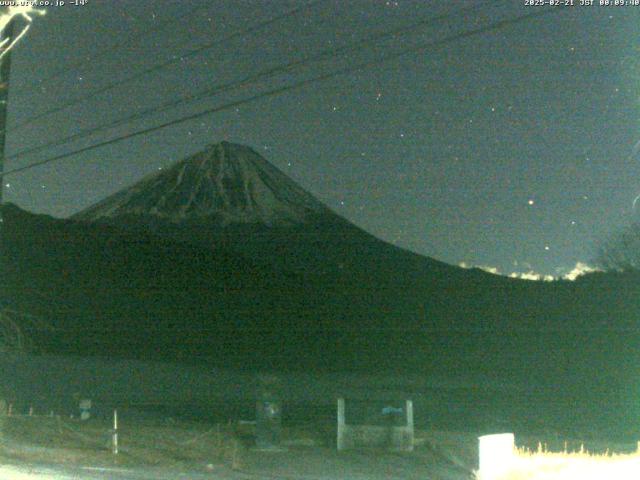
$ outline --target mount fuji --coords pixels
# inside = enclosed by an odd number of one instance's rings
[[[125,219],[146,223],[163,222],[177,224],[196,219],[205,220],[213,226],[222,227],[233,225],[262,224],[269,227],[300,224],[314,217],[331,214],[326,207],[253,150],[245,146],[223,142],[209,146],[203,151],[178,162],[170,168],[153,174],[132,186],[113,195],[76,215],[75,219],[85,221],[100,221],[117,223]]]
[[[73,216],[73,220],[85,223],[108,225],[130,232],[139,232],[216,250],[230,251],[276,268],[300,271],[329,272],[356,264],[370,268],[391,267],[385,262],[429,263],[431,268],[450,271],[457,270],[439,262],[399,249],[372,236],[333,212],[251,148],[222,141],[147,177]]]

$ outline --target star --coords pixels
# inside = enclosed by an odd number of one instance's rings
[[[534,205],[535,203],[536,202],[532,199],[529,199],[527,203],[529,204],[527,205]]]

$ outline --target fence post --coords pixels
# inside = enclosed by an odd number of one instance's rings
[[[118,422],[117,411],[118,410],[114,409],[113,424],[112,445],[112,450],[114,455],[118,455]]]
[[[345,448],[344,440],[345,432],[345,402],[344,398],[338,398],[337,403],[337,450],[340,451]]]
[[[256,410],[256,447],[260,449],[275,450],[280,449],[282,422],[281,381],[276,375],[260,375],[258,379]]]
[[[405,402],[406,418],[407,422],[406,426],[407,432],[407,439],[406,443],[403,442],[402,448],[409,451],[413,451],[414,445],[414,427],[413,408],[413,404],[412,400],[406,400]]]

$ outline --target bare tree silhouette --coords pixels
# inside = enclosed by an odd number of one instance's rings
[[[12,309],[5,305],[0,305],[0,353],[34,353],[36,350],[33,340],[29,332],[44,331],[52,329],[45,321],[38,317]]]
[[[640,271],[640,223],[636,222],[626,227],[622,230],[614,234],[600,244],[594,262],[598,267],[606,271]]]

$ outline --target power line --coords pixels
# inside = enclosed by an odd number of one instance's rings
[[[42,112],[17,124],[7,131],[13,131],[46,116],[62,111],[70,107],[120,86],[148,75],[180,62],[184,61],[185,58],[196,56],[209,49],[215,46],[243,35],[252,34],[270,25],[286,18],[294,16],[303,11],[311,8],[322,1],[320,0],[313,0],[304,6],[296,8],[275,17],[234,33],[223,38],[206,44],[182,54],[177,58],[173,58],[124,78],[110,83],[94,91],[58,106]]]
[[[479,35],[513,25],[565,9],[561,7],[538,10],[531,13],[513,18],[499,21],[489,25],[449,36],[439,40],[416,46],[372,60],[307,79],[288,85],[277,88],[219,106],[151,127],[146,128],[92,145],[23,166],[6,171],[0,172],[0,177],[21,172],[49,163],[67,158],[124,140],[133,138],[203,117],[264,98],[280,95],[285,92],[371,67],[385,62],[403,57],[407,55],[431,48],[445,45],[454,41]]]
[[[68,64],[49,75],[45,79],[40,79],[24,84],[19,85],[18,90],[26,90],[32,88],[35,84],[40,84],[45,81],[49,82],[62,76],[69,73],[70,70],[77,69],[91,62],[93,63],[111,53],[134,43],[138,40],[154,32],[162,30],[168,26],[173,25],[177,22],[192,15],[198,11],[209,7],[211,5],[203,4],[190,9],[184,13],[171,18],[165,21],[150,26],[137,32],[137,33],[128,37],[124,40],[97,52],[79,61]]]
[[[238,80],[216,85],[203,90],[197,93],[186,95],[178,99],[169,101],[99,126],[85,129],[63,138],[44,144],[20,151],[6,158],[15,159],[53,147],[62,145],[91,135],[95,133],[155,114],[193,101],[212,96],[250,84],[262,79],[266,79],[300,66],[356,49],[374,41],[406,34],[425,26],[443,21],[484,7],[491,0],[485,0],[476,3],[472,6],[456,11],[456,15],[449,13],[423,19],[411,24],[388,31],[379,32],[365,37],[353,43],[323,50],[315,54],[255,73]]]

